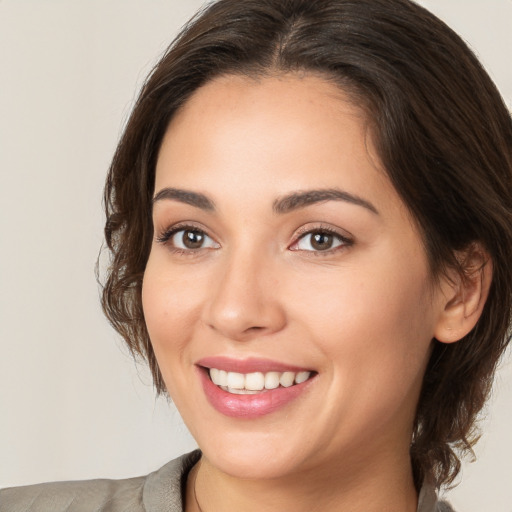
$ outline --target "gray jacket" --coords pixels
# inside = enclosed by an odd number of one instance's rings
[[[105,479],[84,481],[49,483],[4,489],[0,491],[0,512],[183,512],[183,499],[188,472],[200,457],[200,451],[194,451],[170,462],[158,470],[146,476],[120,480],[109,480]],[[433,488],[424,486],[420,494],[417,512],[453,512],[452,508],[444,502],[439,501]]]

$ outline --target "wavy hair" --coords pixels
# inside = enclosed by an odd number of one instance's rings
[[[393,184],[419,226],[433,277],[452,267],[464,275],[465,267],[454,256],[477,242],[485,248],[493,263],[493,280],[484,311],[475,328],[459,342],[447,345],[434,341],[416,413],[410,450],[416,485],[428,478],[439,486],[451,483],[460,469],[460,454],[470,451],[476,439],[475,421],[487,398],[498,361],[510,338],[512,298],[512,118],[491,79],[462,39],[434,15],[409,0],[222,0],[209,4],[180,33],[146,80],[117,148],[107,178],[104,194],[106,216],[105,237],[112,256],[103,287],[103,308],[112,325],[122,335],[132,352],[148,361],[158,393],[165,389],[144,321],[141,299],[142,281],[153,235],[151,216],[156,161],[164,133],[173,115],[200,86],[220,75],[239,74],[256,77],[299,71],[319,74],[335,83],[366,111],[379,156]]]

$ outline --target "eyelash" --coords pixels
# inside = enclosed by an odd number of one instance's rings
[[[167,229],[156,238],[157,242],[165,245],[169,243],[173,236],[181,231],[193,231],[202,234],[207,237],[211,239],[211,237],[202,229],[197,226],[188,224],[179,224]],[[192,256],[196,255],[198,251],[199,251],[205,248],[191,249],[182,249],[178,247],[172,246],[170,248],[172,252],[179,255]]]
[[[300,251],[307,254],[308,256],[319,257],[326,255],[331,255],[336,252],[346,249],[354,244],[353,239],[343,235],[338,231],[331,227],[321,225],[313,228],[309,227],[304,227],[300,229],[294,242],[289,246],[290,250]],[[292,249],[290,248],[296,245],[308,235],[312,235],[313,234],[327,234],[332,236],[341,242],[339,246],[325,250],[310,250]]]
[[[299,230],[293,243],[288,246],[289,250],[302,252],[315,257],[325,255],[331,254],[340,250],[346,249],[354,244],[353,240],[343,235],[333,228],[326,226],[319,226],[313,228],[305,227]],[[317,250],[291,249],[308,235],[313,234],[328,234],[339,240],[341,244],[333,248],[324,250]],[[182,231],[195,231],[213,240],[204,230],[196,226],[188,224],[180,224],[166,230],[157,237],[156,241],[164,245],[168,244],[174,235]],[[182,249],[171,245],[172,252],[181,255],[192,256],[207,248],[202,247],[195,249]]]

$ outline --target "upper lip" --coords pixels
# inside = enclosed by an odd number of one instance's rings
[[[290,371],[291,372],[312,371],[311,369],[272,360],[260,358],[253,358],[239,359],[223,356],[209,356],[196,361],[196,365],[207,368],[214,368],[230,372],[245,373],[243,374],[258,372],[266,373],[271,371],[282,372]]]

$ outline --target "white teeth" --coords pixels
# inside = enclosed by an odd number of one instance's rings
[[[272,389],[276,389],[279,385],[280,374],[277,372],[269,372],[265,374],[265,389],[271,390]]]
[[[263,373],[259,372],[251,373],[245,376],[245,389],[250,390],[258,391],[263,389],[265,385],[265,378]]]
[[[245,387],[245,375],[240,373],[232,372],[228,372],[227,375],[227,385],[229,388],[240,389],[244,389]]]
[[[256,390],[240,389],[232,388],[225,386],[220,386],[223,390],[233,394],[256,394],[259,392]]]
[[[225,386],[227,386],[227,383],[228,379],[227,377],[229,373],[223,370],[219,370],[218,379],[218,385]]]
[[[293,385],[295,380],[295,373],[293,372],[284,372],[280,377],[279,381],[282,386],[285,387],[289,387]]]
[[[302,383],[309,379],[310,375],[310,372],[306,371],[305,371],[297,373],[295,379],[295,383],[298,384]]]
[[[209,369],[210,377],[213,383],[219,386],[226,391],[236,394],[254,394],[260,391],[276,389],[280,386],[285,387],[289,387],[295,384],[301,384],[310,378],[312,372],[306,371],[296,373],[291,371],[283,372],[277,372],[273,371],[265,373],[259,372],[244,374],[236,372],[228,372],[214,368]]]
[[[215,368],[211,368],[210,371],[210,377],[213,382],[216,383],[219,381],[219,372],[221,371]]]

